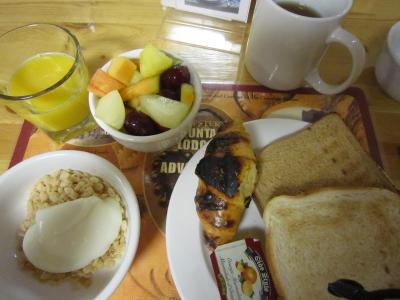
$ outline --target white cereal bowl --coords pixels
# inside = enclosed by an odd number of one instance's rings
[[[195,91],[195,99],[193,104],[189,113],[179,126],[177,127],[158,134],[147,136],[136,136],[127,134],[117,130],[109,126],[95,116],[95,109],[98,102],[99,98],[89,91],[89,104],[90,110],[95,120],[100,127],[122,145],[133,150],[145,152],[156,152],[165,150],[175,145],[184,138],[190,129],[199,109],[202,98],[202,88],[200,79],[197,73],[192,66],[175,55],[168,53],[170,55],[181,60],[183,65],[187,66],[189,70],[191,79],[191,83],[194,87]],[[120,56],[131,58],[138,58],[143,49],[137,49],[120,54]],[[108,68],[111,61],[108,61],[101,69],[105,72]]]
[[[0,299],[16,300],[21,299],[39,300],[50,299],[64,300],[95,299],[107,299],[118,286],[131,266],[138,245],[140,229],[140,214],[136,197],[127,179],[113,164],[98,156],[85,152],[68,150],[51,152],[35,156],[18,164],[0,176]],[[70,282],[55,284],[41,283],[28,271],[20,269],[17,262],[17,231],[26,216],[26,205],[32,186],[43,176],[57,170],[67,168],[84,171],[100,177],[112,185],[121,197],[125,206],[128,223],[128,229],[126,239],[126,250],[119,262],[112,268],[99,269],[92,277],[92,283],[88,288],[72,286]]]

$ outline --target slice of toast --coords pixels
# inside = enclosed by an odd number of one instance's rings
[[[333,113],[325,116],[315,123],[303,130],[281,139],[265,147],[260,153],[258,163],[259,179],[255,191],[255,197],[257,205],[262,212],[270,198],[281,195],[296,195],[309,192],[316,189],[324,187],[347,186],[363,186],[380,187],[395,190],[394,186],[380,168],[364,150],[339,116]]]
[[[400,288],[400,199],[399,194],[383,189],[375,188],[326,188],[305,196],[281,196],[273,198],[268,204],[264,212],[264,219],[267,228],[266,241],[266,252],[267,260],[272,277],[280,297],[291,300],[330,299],[338,299],[327,292],[328,284],[339,279],[349,279],[356,280],[368,290],[391,288]]]

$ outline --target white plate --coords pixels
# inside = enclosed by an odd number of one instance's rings
[[[119,169],[106,160],[96,155],[85,152],[68,150],[51,152],[32,157],[18,164],[4,173],[0,178],[0,299],[28,299],[32,300],[41,299],[107,299],[120,283],[129,269],[136,251],[139,239],[140,227],[140,215],[137,200],[129,182]],[[84,171],[102,178],[115,188],[124,202],[128,221],[128,230],[126,238],[126,250],[124,255],[114,268],[100,270],[94,274],[92,284],[88,287],[74,288],[68,282],[56,285],[41,283],[29,272],[21,270],[17,265],[16,254],[17,241],[16,236],[18,228],[26,216],[26,203],[32,186],[43,176],[62,168],[67,168]]]
[[[186,300],[220,299],[209,257],[210,252],[205,246],[200,223],[196,210],[194,199],[197,187],[198,179],[194,172],[197,165],[206,150],[204,145],[191,159],[186,165],[177,181],[171,196],[168,211],[166,225],[166,238],[168,259],[174,281],[180,296]],[[245,123],[245,127],[250,133],[253,147],[256,153],[268,144],[280,138],[306,127],[308,123],[302,121],[276,118],[258,120]],[[251,237],[263,240],[264,232],[264,223],[253,201],[246,211],[239,227],[238,238]]]

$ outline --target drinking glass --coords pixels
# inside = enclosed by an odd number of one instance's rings
[[[71,32],[64,28],[53,24],[29,24],[9,31],[0,36],[0,102],[4,104],[19,115],[45,132],[50,138],[59,143],[63,143],[84,133],[96,127],[89,110],[87,86],[88,80],[88,71],[85,65],[78,40]]]

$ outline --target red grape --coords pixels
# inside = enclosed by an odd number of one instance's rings
[[[175,90],[171,89],[167,89],[163,88],[161,89],[160,90],[159,95],[160,95],[167,98],[180,101],[180,91]]]
[[[179,65],[175,65],[165,71],[161,74],[161,84],[163,88],[178,90],[180,87],[183,83],[190,83],[190,73],[187,67],[185,66]]]
[[[124,129],[130,134],[140,136],[145,136],[160,133],[157,123],[150,118],[150,117],[143,113],[133,110],[126,115],[124,123]]]

